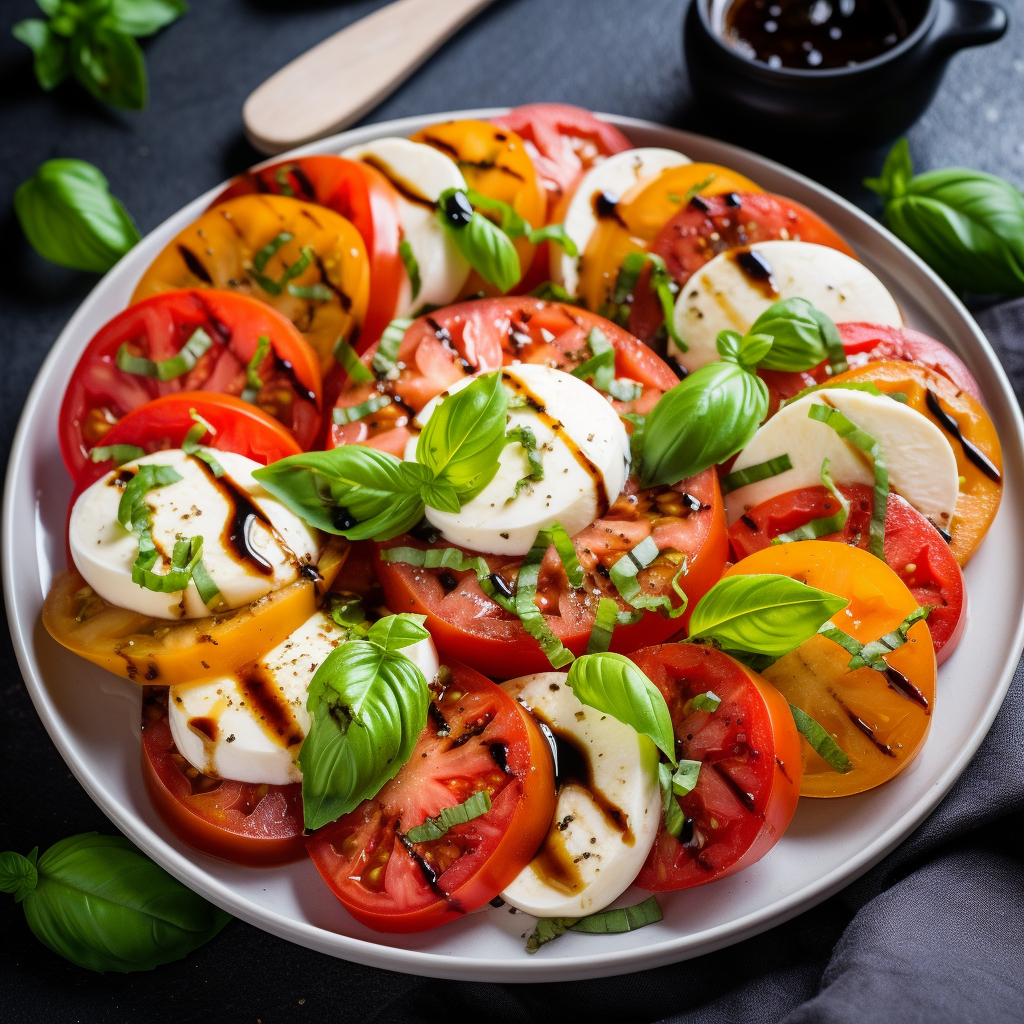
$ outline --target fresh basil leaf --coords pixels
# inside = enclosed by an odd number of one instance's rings
[[[500,454],[505,446],[506,414],[508,397],[499,371],[478,377],[466,387],[449,395],[438,404],[423,427],[416,446],[416,461],[428,468],[435,478],[443,478],[453,485],[460,501],[464,504],[479,494],[497,474]]]
[[[1012,184],[994,175],[962,168],[949,168],[911,176],[912,170],[906,139],[899,140],[890,152],[880,179],[867,179],[864,184],[878,193],[885,202],[884,216],[887,226],[926,261],[954,288],[984,294],[1024,295],[1024,197]]]
[[[825,360],[829,355],[822,328],[822,318],[826,316],[804,299],[798,297],[780,300],[763,312],[750,327],[747,336],[760,335],[771,338],[771,344],[765,354],[752,361],[765,369],[794,372],[809,370]]]
[[[122,109],[141,110],[147,106],[148,86],[144,56],[139,46],[130,35],[99,25],[90,30],[80,29],[72,38],[70,47],[72,70],[76,78],[96,99]]]
[[[12,893],[16,902],[20,902],[38,886],[37,857],[37,848],[26,857],[15,852],[0,853],[0,891]]]
[[[263,487],[314,528],[354,540],[385,540],[408,531],[423,515],[423,503],[418,494],[421,481],[411,477],[407,464],[389,454],[361,446],[342,446],[329,451],[304,453],[288,457],[253,471],[253,476]]]
[[[414,321],[408,318],[397,318],[389,323],[382,333],[372,359],[372,368],[375,375],[380,378],[385,378],[397,373],[397,359],[405,334]]]
[[[635,611],[622,612],[613,598],[602,596],[599,600],[594,622],[588,642],[586,654],[606,653],[609,649],[616,626],[636,624],[642,616],[642,612]]]
[[[540,567],[547,550],[554,542],[552,531],[556,528],[565,533],[559,524],[553,524],[551,529],[539,531],[531,548],[520,567],[514,597],[514,609],[524,628],[537,641],[553,668],[561,668],[573,661],[574,656],[562,643],[551,629],[535,601]]]
[[[784,575],[760,574],[725,576],[702,597],[693,610],[689,625],[690,639],[709,638],[719,642],[724,649],[750,652],[777,658],[787,654],[815,634],[824,623],[849,603],[847,599],[821,591]]]
[[[335,623],[348,632],[356,628],[362,628],[366,626],[368,619],[362,599],[357,595],[345,593],[329,592],[325,603],[327,610]]]
[[[418,614],[403,613],[384,616],[369,627],[366,639],[391,653],[430,639],[430,632],[423,626],[427,616]]]
[[[34,866],[32,855],[11,864],[12,853],[0,857],[0,887],[21,899],[27,923],[36,937],[54,952],[81,967],[98,972],[147,970],[182,958],[214,937],[232,918],[203,899],[152,862],[124,838],[87,833],[62,840],[43,853]],[[35,873],[34,883],[25,865],[32,866]]]
[[[509,236],[486,217],[470,209],[470,215],[467,222],[463,203],[468,204],[465,192],[457,189],[447,189],[439,196],[437,217],[465,259],[485,280],[507,293],[522,277],[518,254]]]
[[[346,338],[342,336],[336,341],[333,351],[334,358],[345,371],[352,383],[367,383],[374,380],[374,374],[367,368]]]
[[[52,30],[51,26],[41,19],[28,19],[16,23],[12,29],[12,36],[32,50],[35,76],[40,86],[47,91],[52,90],[66,78],[71,69],[69,54],[69,47],[67,41]]]
[[[642,473],[642,486],[671,485],[724,461],[743,448],[751,439],[768,412],[768,391],[763,381],[734,363],[724,361],[707,364],[691,374],[663,395],[646,418]]]
[[[109,0],[107,12],[102,19],[102,23],[118,31],[134,37],[143,37],[153,35],[161,29],[171,24],[188,12],[188,5],[182,0]]]
[[[773,545],[796,541],[816,539],[841,531],[845,525],[849,514],[850,503],[835,486],[830,474],[830,460],[826,458],[822,462],[821,475],[822,483],[829,490],[839,507],[834,514],[816,518],[786,533],[781,534],[771,540]]]
[[[651,739],[675,766],[675,737],[668,706],[661,692],[631,660],[622,655],[607,652],[598,654],[584,655],[576,659],[569,668],[567,683],[581,702],[615,718]]]
[[[468,189],[466,195],[471,205],[476,209],[491,209],[499,214],[499,225],[502,231],[512,239],[518,238],[531,231],[529,223],[508,203],[485,195],[473,189]]]
[[[546,240],[558,245],[570,258],[575,258],[580,254],[575,242],[568,234],[563,224],[549,224],[528,232],[527,236],[529,241],[534,244],[539,244]]]
[[[848,772],[852,766],[848,757],[835,740],[818,722],[798,707],[790,704],[790,709],[798,731],[818,754],[836,771],[841,774]]]
[[[422,671],[399,650],[389,650],[368,639],[348,641],[331,652],[317,670],[308,687],[307,705],[312,722],[296,760],[303,774],[302,788],[305,828],[312,831],[355,809],[365,799],[371,798],[406,764],[426,723],[430,694]]]
[[[468,822],[487,813],[491,807],[490,795],[485,789],[474,793],[463,802],[454,806],[442,808],[437,816],[429,817],[421,824],[410,829],[406,834],[406,838],[413,843],[421,843],[434,841],[443,837],[451,828]]]
[[[658,766],[659,774],[659,781],[662,797],[662,816],[665,828],[670,834],[676,837],[680,835],[685,824],[685,816],[680,806],[673,790],[673,768],[661,761]]]
[[[453,569],[457,571],[472,571],[476,573],[479,586],[486,596],[497,603],[506,611],[515,614],[515,606],[512,600],[512,591],[509,587],[507,593],[499,590],[495,583],[495,577],[482,556],[468,557],[458,548],[435,548],[421,549],[403,546],[397,546],[380,551],[381,560],[389,563],[400,562],[419,567]]]
[[[723,495],[753,483],[776,476],[793,468],[788,453],[731,473],[720,479],[720,485]]]
[[[141,237],[121,203],[110,194],[107,180],[97,168],[83,161],[71,159],[48,160],[15,192],[14,205],[19,222],[32,247],[47,260],[71,268],[102,273],[110,269]]]
[[[884,562],[884,546],[885,523],[889,490],[889,481],[883,450],[875,439],[857,426],[838,410],[826,405],[812,404],[808,410],[808,417],[831,427],[841,438],[857,448],[872,460],[874,477],[874,502],[872,518],[869,525],[869,551]]]
[[[98,463],[113,460],[116,467],[141,458],[146,454],[143,448],[128,444],[116,444],[108,446],[96,446],[89,451],[90,460],[94,463]]]
[[[631,550],[625,553],[610,569],[609,577],[622,598],[635,609],[657,611],[667,618],[677,618],[685,612],[688,604],[688,597],[679,585],[679,580],[687,571],[687,559],[683,559],[671,582],[673,589],[683,602],[674,608],[668,595],[652,595],[643,593],[638,578],[639,571],[650,566],[661,553],[652,537],[648,536]]]
[[[415,301],[421,291],[422,283],[419,265],[409,242],[403,239],[399,245],[399,254],[410,281],[411,291],[411,301]]]
[[[609,909],[583,918],[543,918],[538,920],[534,931],[527,940],[526,949],[528,953],[535,953],[545,944],[559,937],[569,930],[599,934],[617,934],[627,932],[662,920],[663,916],[655,897],[651,896],[639,904],[627,908]]]
[[[461,506],[458,494],[453,485],[446,479],[436,479],[425,482],[420,488],[420,496],[425,506],[443,512],[454,514],[460,512]]]

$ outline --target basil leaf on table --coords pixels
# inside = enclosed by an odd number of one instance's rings
[[[675,765],[675,737],[668,706],[661,692],[629,658],[615,653],[599,653],[580,656],[572,664],[567,675],[567,683],[581,703],[595,708],[634,728],[637,732],[650,738]]]
[[[34,73],[39,84],[45,91],[51,91],[66,78],[71,69],[68,41],[54,31],[48,23],[41,19],[26,19],[14,25],[11,32],[14,38],[29,47],[33,54]]]
[[[430,694],[423,672],[401,650],[428,635],[416,617],[398,615],[381,620],[369,630],[366,639],[349,641],[332,651],[316,671],[308,687],[307,705],[312,721],[296,761],[303,773],[302,788],[305,827],[312,831],[355,809],[362,801],[375,795],[406,764],[426,723]]]
[[[121,203],[110,194],[108,181],[96,167],[84,161],[72,159],[53,159],[43,163],[33,176],[17,188],[14,198],[15,212],[28,241],[39,254],[49,261],[75,269],[102,273],[108,270],[139,241],[140,235],[131,218]]]
[[[790,652],[812,636],[835,614],[847,606],[849,600],[816,589],[784,575],[760,574],[724,577],[702,597],[693,610],[689,626],[690,639],[707,638],[716,641],[727,651],[736,650],[778,658]]]
[[[38,939],[59,955],[88,970],[126,972],[148,970],[183,957],[214,937],[232,918],[202,898],[160,868],[123,837],[86,833],[57,842],[36,860],[36,850],[26,857],[10,852],[0,855],[0,888],[22,903],[27,923]]]
[[[465,259],[485,280],[507,293],[522,277],[518,254],[509,236],[485,216],[473,210],[465,191],[460,189],[446,189],[439,198],[437,215],[446,232],[453,240]]]
[[[104,24],[118,31],[137,38],[153,35],[161,29],[171,24],[188,12],[188,5],[182,0],[110,0],[107,12],[103,18]]]
[[[146,107],[148,96],[148,82],[144,57],[140,47],[130,35],[100,26],[90,31],[82,30],[72,37],[70,46],[72,70],[77,80],[98,100],[123,109],[142,110]]]
[[[444,477],[454,488],[463,504],[479,494],[497,474],[499,457],[506,444],[506,414],[508,395],[498,371],[479,377],[466,387],[446,397],[433,411],[424,425],[417,443],[416,461],[429,469],[435,477]]]
[[[414,474],[424,468],[373,449],[355,446],[344,446],[325,452],[311,452],[290,456],[254,471],[253,476],[263,487],[313,527],[351,540],[388,539],[406,532],[422,518],[424,503],[420,495],[422,480]]]
[[[894,233],[937,271],[955,289],[983,294],[1024,295],[1024,197],[1013,185],[997,176],[964,168],[950,168],[914,175],[906,138],[897,141],[888,155],[880,177],[866,179],[864,184],[883,198],[885,223]]]

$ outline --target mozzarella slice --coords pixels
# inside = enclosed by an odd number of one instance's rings
[[[802,297],[837,322],[864,321],[902,327],[903,321],[897,303],[875,275],[859,262],[837,250],[808,242],[775,240],[721,253],[692,275],[682,289],[675,303],[675,326],[680,337],[686,342],[689,351],[683,352],[670,340],[669,351],[689,372],[720,358],[715,344],[718,332],[728,329],[744,334],[766,309],[780,299]]]
[[[336,647],[345,642],[346,634],[330,617],[319,611],[264,658],[243,668],[235,675],[170,687],[168,703],[170,727],[177,749],[194,767],[208,776],[276,786],[301,781],[301,773],[295,761],[311,721],[306,706],[307,688],[317,668]],[[429,684],[437,678],[438,658],[432,642],[428,638],[402,651],[420,668]]]
[[[509,443],[500,454],[498,472],[484,490],[454,514],[427,507],[426,517],[449,543],[488,553],[522,555],[528,553],[539,531],[557,521],[573,536],[600,516],[621,491],[626,481],[630,447],[624,426],[607,399],[594,388],[568,373],[542,365],[524,364],[503,368],[505,385],[529,403],[509,410],[508,429],[527,425],[533,432],[541,452],[544,477],[517,490],[517,482],[531,475],[525,450],[517,443]],[[425,425],[444,396],[439,396],[424,407],[417,417],[417,425]],[[416,437],[408,442],[405,459],[415,460]],[[463,389],[473,378],[456,383],[445,395]]]
[[[572,258],[559,247],[553,247],[550,269],[552,281],[564,286],[571,295],[576,295],[579,279],[579,262],[598,223],[595,203],[602,194],[616,202],[639,182],[652,179],[666,169],[692,162],[689,158],[675,151],[656,147],[640,147],[612,155],[593,167],[582,177],[566,209],[563,223],[566,233],[576,244],[579,254]]]
[[[938,527],[948,532],[958,496],[959,485],[955,454],[940,429],[919,412],[890,398],[836,387],[813,393],[787,406],[765,423],[736,460],[733,471],[753,466],[787,453],[794,468],[732,492],[725,498],[729,525],[745,512],[764,501],[791,490],[820,484],[823,458],[831,460],[830,474],[836,483],[874,485],[874,475],[869,461],[853,446],[840,438],[832,428],[807,416],[811,405],[826,404],[836,408],[879,443],[883,452],[891,487]]]
[[[160,556],[152,571],[166,573],[177,538],[203,537],[203,564],[220,590],[222,611],[243,606],[295,580],[302,566],[316,562],[321,548],[320,535],[261,487],[250,475],[260,464],[241,455],[218,451],[215,455],[225,474],[217,479],[204,462],[176,448],[151,454],[111,472],[85,490],[75,503],[69,523],[69,544],[75,565],[88,584],[106,601],[155,618],[196,618],[210,614],[192,581],[184,592],[159,593],[132,582],[131,575],[139,550],[138,539],[118,522],[118,506],[126,484],[141,465],[170,466],[182,477],[180,481],[148,491],[144,499],[151,509],[152,537]]]
[[[403,242],[407,242],[417,263],[421,282],[419,292],[413,296],[410,281],[406,278],[396,317],[407,316],[425,305],[442,306],[454,301],[469,276],[470,266],[435,216],[435,205],[441,193],[450,188],[467,189],[467,184],[456,163],[434,147],[402,138],[387,137],[345,150],[342,157],[367,163],[387,177],[396,190]]]
[[[661,811],[657,749],[651,740],[608,715],[582,704],[566,684],[566,674],[551,672],[520,677],[501,685],[522,703],[554,734],[560,754],[557,768],[560,784],[551,828],[537,856],[500,895],[510,905],[536,917],[581,917],[604,909],[630,886],[646,859],[656,837]]]

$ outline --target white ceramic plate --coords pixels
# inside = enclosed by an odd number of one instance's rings
[[[351,920],[308,861],[275,869],[244,869],[195,853],[173,838],[151,808],[140,777],[140,688],[77,658],[52,641],[39,622],[40,607],[53,575],[64,567],[65,515],[71,487],[58,450],[55,411],[79,354],[96,330],[125,306],[142,271],[170,238],[201,213],[218,188],[195,200],[150,234],[97,285],[65,328],[44,364],[26,403],[11,455],[4,498],[3,579],[10,625],[26,684],[44,725],[76,777],[116,826],[173,875],[230,913],[291,941],[346,959],[397,971],[458,979],[511,982],[592,978],[649,968],[709,952],[776,925],[826,898],[867,870],[911,832],[948,791],[986,735],[1010,683],[1024,639],[1024,425],[1008,381],[978,327],[948,288],[909,250],[847,201],[779,165],[726,144],[641,121],[609,116],[638,145],[675,148],[696,159],[724,164],[816,210],[836,228],[895,295],[909,324],[943,340],[957,351],[977,378],[1003,443],[1005,481],[1003,504],[987,539],[967,570],[971,619],[958,649],[942,668],[930,738],[912,766],[880,790],[841,800],[803,800],[785,838],[759,863],[731,878],[661,897],[664,922],[621,936],[566,935],[533,957],[526,954],[521,936],[534,919],[490,909],[431,932],[410,936],[381,936]],[[491,115],[499,111],[472,111],[413,118],[365,127],[306,147],[296,153],[334,152],[383,135],[404,135],[445,118]],[[640,893],[630,890],[621,903],[636,902]]]

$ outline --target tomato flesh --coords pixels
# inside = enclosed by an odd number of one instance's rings
[[[900,496],[890,492],[887,507],[884,543],[885,560],[911,592],[919,605],[932,607],[927,622],[939,664],[946,660],[956,647],[966,625],[966,592],[961,570],[948,545],[931,523]],[[815,519],[833,515],[840,509],[837,501],[823,485],[785,493],[756,506],[735,522],[728,532],[735,561],[770,546],[774,538],[791,531]],[[841,532],[823,536],[821,540],[848,543],[867,550],[870,542],[869,525],[873,511],[873,491],[865,485],[838,485],[838,489],[850,503],[849,515]]]
[[[177,751],[169,725],[166,688],[145,687],[143,701],[142,767],[143,779],[152,804],[164,823],[181,841],[196,850],[238,864],[250,866],[272,866],[300,860],[304,853],[301,784],[265,785],[213,778],[197,770]]]
[[[690,794],[677,799],[686,819],[680,837],[671,836],[662,822],[653,848],[635,883],[643,889],[665,891],[687,888],[729,875],[761,859],[779,840],[795,814],[801,778],[799,738],[786,702],[769,683],[718,650],[693,644],[672,644],[644,649],[630,656],[665,696],[672,718],[678,758],[701,761],[697,785]],[[694,710],[691,699],[710,690],[722,701],[715,712]]]
[[[451,677],[443,691],[435,693],[426,726],[409,761],[379,793],[346,816],[310,835],[306,845],[314,864],[348,912],[359,921],[380,931],[414,933],[458,918],[492,900],[529,863],[546,833],[556,804],[551,752],[531,716],[494,683],[461,664],[449,662]],[[481,790],[489,793],[492,809],[431,842],[413,843],[404,837],[410,829]]]

